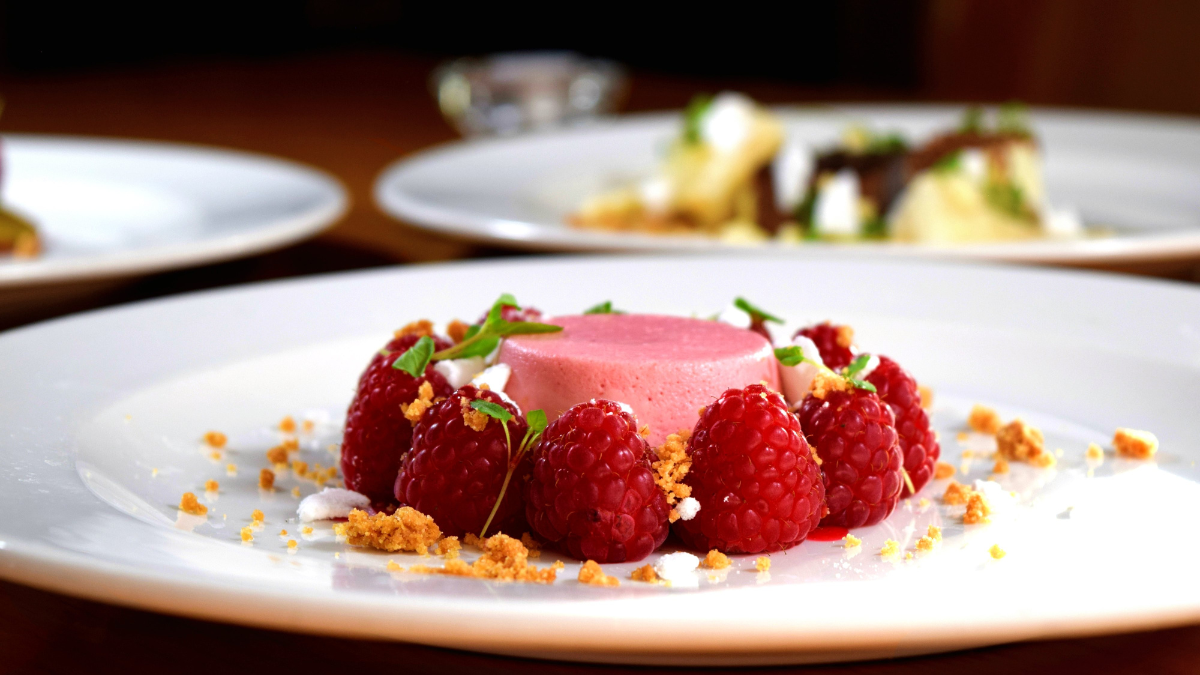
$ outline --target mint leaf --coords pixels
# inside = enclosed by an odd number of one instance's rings
[[[392,367],[405,372],[416,378],[422,376],[434,353],[434,341],[428,336],[422,336],[417,342],[393,362]]]
[[[584,315],[601,314],[608,314],[621,313],[621,312],[613,310],[612,301],[610,300],[598,304],[588,309],[583,312]]]
[[[845,369],[844,374],[847,378],[851,378],[864,369],[869,362],[871,357],[870,354],[864,353],[855,358]]]
[[[548,425],[548,419],[543,409],[537,409],[526,414],[529,430],[533,433],[541,433]]]
[[[782,324],[783,320],[752,304],[742,297],[737,297],[734,302],[735,307],[744,311],[750,315],[752,320],[772,322]]]
[[[481,324],[476,324],[469,326],[467,330],[464,335],[463,340],[467,340],[473,337],[478,334],[482,327]]]
[[[514,296],[509,293],[503,293],[495,303],[504,306],[510,306],[518,310],[522,309],[521,308]]]
[[[877,388],[872,383],[862,380],[851,378],[847,378],[847,381],[853,386],[859,389],[865,390],[872,393],[877,393]]]
[[[683,139],[686,144],[697,144],[701,142],[701,121],[711,107],[713,100],[711,96],[706,94],[695,95],[689,103],[683,114],[684,120]]]
[[[477,341],[468,344],[457,352],[452,358],[457,359],[475,357],[485,357],[490,354],[495,350],[499,343],[499,337],[486,337]]]
[[[498,404],[488,401],[480,399],[476,399],[471,402],[470,406],[474,409],[502,422],[507,422],[514,416],[504,407]]]
[[[806,360],[803,355],[802,349],[797,345],[791,345],[791,346],[776,348],[774,353],[778,361],[785,366],[794,366]]]

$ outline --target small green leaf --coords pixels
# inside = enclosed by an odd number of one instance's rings
[[[791,346],[775,348],[774,353],[778,361],[785,366],[794,366],[806,360],[803,355],[801,347],[797,345],[791,345]]]
[[[421,377],[430,361],[434,351],[434,341],[428,336],[422,336],[417,342],[393,362],[392,367],[405,372],[414,377]]]
[[[559,332],[563,330],[562,326],[557,325],[533,322],[504,322],[493,328],[494,334],[500,336],[506,336],[526,334],[537,334]]]
[[[864,353],[855,358],[844,370],[844,375],[849,378],[852,378],[866,367],[871,358],[870,354]]]
[[[546,413],[541,408],[527,413],[527,420],[529,428],[532,433],[541,433],[548,425],[548,421]]]
[[[495,350],[499,343],[499,337],[488,337],[466,345],[455,353],[452,358],[457,359],[475,357],[484,357],[490,354]]]
[[[734,302],[735,307],[744,311],[750,315],[752,319],[755,319],[782,324],[783,320],[754,305],[742,297],[737,297]]]
[[[701,121],[712,105],[713,100],[711,96],[706,94],[700,94],[692,98],[684,112],[684,122],[683,139],[686,144],[697,144],[701,142]]]
[[[474,409],[502,422],[507,422],[514,416],[504,407],[498,404],[488,401],[480,399],[472,400],[470,405]]]
[[[475,336],[480,331],[482,326],[479,324],[475,324],[470,326],[469,326],[463,337],[463,342]]]
[[[872,393],[876,393],[877,391],[876,387],[872,383],[862,380],[847,378],[847,381],[853,386],[859,389],[865,390]]]
[[[931,166],[931,170],[940,173],[958,171],[961,165],[960,153],[956,151],[948,154],[940,158]]]
[[[518,310],[522,309],[521,308],[514,296],[509,293],[503,293],[495,303],[504,306],[511,306]]]
[[[598,304],[588,309],[583,312],[584,315],[621,313],[619,312],[614,312],[611,300],[609,300]]]

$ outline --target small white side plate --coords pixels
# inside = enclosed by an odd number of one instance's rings
[[[0,259],[0,290],[21,286],[137,274],[223,260],[280,247],[312,235],[336,221],[346,209],[347,197],[339,182],[324,172],[282,159],[231,150],[155,142],[8,134],[2,138],[3,179],[1,203],[35,222],[43,239],[44,254],[29,260]]]
[[[403,640],[480,651],[599,661],[674,664],[802,663],[913,654],[1014,641],[1143,629],[1200,620],[1200,586],[1195,583],[1200,436],[1194,409],[1200,394],[1200,290],[1182,285],[1078,272],[823,257],[794,260],[729,257],[718,259],[554,259],[442,265],[330,276],[217,291],[89,313],[0,334],[0,577],[105,601],[218,620],[318,633]],[[769,577],[753,571],[753,556],[735,557],[734,569],[667,589],[629,581],[633,563],[605,567],[623,581],[617,589],[579,586],[572,560],[552,587],[387,572],[386,562],[439,564],[437,559],[352,549],[336,541],[327,522],[306,537],[299,531],[293,487],[308,495],[317,487],[284,473],[274,493],[259,493],[257,478],[284,414],[323,422],[302,440],[301,459],[330,465],[338,425],[362,366],[397,326],[416,318],[474,317],[503,290],[552,314],[576,312],[610,298],[619,309],[709,315],[739,294],[794,321],[840,320],[855,326],[860,345],[896,358],[936,391],[934,416],[947,460],[962,468],[957,436],[971,403],[984,402],[1044,429],[1049,448],[1064,450],[1055,471],[1019,466],[997,480],[1020,496],[1017,507],[988,526],[963,526],[960,510],[938,502],[946,482],[936,482],[881,524],[855,533],[865,541],[857,554],[834,542],[810,541],[772,558]],[[1152,430],[1163,442],[1156,462],[1108,459],[1090,472],[1083,455],[1088,442],[1106,443],[1118,425]],[[892,563],[877,554],[888,537],[910,551],[930,523],[944,526],[944,539],[932,554]],[[195,492],[210,508],[207,518],[190,518],[175,509],[183,492]],[[246,547],[238,536],[256,508],[266,512],[266,525]],[[199,440],[211,428],[229,434],[229,446],[216,457]],[[992,462],[975,458],[967,468],[968,479],[988,477]],[[203,492],[208,478],[221,483],[215,499]],[[988,556],[993,543],[1008,551],[1001,561]]]

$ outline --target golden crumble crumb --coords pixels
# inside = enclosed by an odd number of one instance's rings
[[[968,498],[966,510],[963,517],[964,524],[982,524],[990,522],[989,517],[992,513],[990,505],[982,494],[978,492],[972,492]]]
[[[265,516],[261,510],[255,509],[252,513],[252,521],[260,524],[264,522]]]
[[[936,541],[931,536],[923,536],[917,541],[915,546],[916,550],[923,552],[929,552],[933,550]]]
[[[1118,456],[1144,460],[1153,458],[1159,448],[1159,442],[1156,436],[1151,432],[1127,428],[1118,428],[1114,434],[1113,445]]]
[[[203,438],[205,443],[210,446],[216,448],[223,448],[227,442],[227,437],[224,433],[217,431],[208,431]]]
[[[755,569],[759,572],[766,572],[770,570],[771,566],[771,560],[765,556],[758,556],[755,561]]]
[[[483,551],[484,549],[484,544],[485,540],[480,538],[473,533],[467,532],[462,539],[462,543],[466,546],[476,550]]]
[[[942,530],[940,526],[930,525],[927,530],[927,536],[928,536],[935,541],[940,541],[942,538]]]
[[[862,544],[862,540],[855,536],[851,534],[847,534],[844,538],[844,548],[848,549],[860,546]]]
[[[469,428],[477,432],[481,432],[485,430],[489,417],[484,413],[471,407],[469,401],[464,397],[461,402],[464,424]]]
[[[226,464],[226,472],[227,476],[233,477],[237,475],[237,465],[232,463]]]
[[[931,503],[929,499],[922,497],[918,502],[918,508],[923,510],[930,506]]]
[[[152,477],[156,477],[159,473],[159,469],[157,468],[152,468],[151,471],[151,475]]]
[[[279,536],[284,537],[288,536],[288,531],[285,529],[281,529]]]
[[[650,583],[654,583],[658,581],[658,576],[652,565],[647,564],[635,569],[631,574],[630,579],[636,581],[640,581]]]
[[[880,550],[880,555],[885,558],[894,557],[899,555],[901,551],[899,544],[897,541],[891,539],[887,539],[884,545]]]
[[[260,471],[259,482],[259,488],[265,490],[274,490],[275,473],[268,469],[263,469]]]
[[[970,496],[974,492],[971,488],[956,481],[951,481],[943,494],[942,501],[949,505],[961,505],[966,504]]]
[[[704,559],[700,562],[700,566],[705,568],[717,570],[722,569],[729,568],[732,564],[727,555],[715,549],[711,549],[707,554]]]
[[[968,432],[963,431],[956,434],[956,439],[960,444],[965,443],[969,440],[969,436],[970,436]]]
[[[1006,556],[1006,552],[998,544],[994,544],[989,550],[989,553],[993,559],[997,559],[998,560],[1003,558]]]
[[[991,471],[996,474],[1007,474],[1010,470],[1009,462],[1002,457],[998,457],[995,462]]]
[[[241,528],[240,533],[241,541],[245,542],[249,542],[253,541],[253,528],[249,526]]]
[[[314,530],[311,526],[305,526],[301,528],[301,535],[309,535],[313,534]]]
[[[206,506],[198,502],[194,493],[186,492],[182,496],[178,508],[186,513],[193,515],[206,515],[208,511]]]
[[[206,481],[205,486],[206,492],[217,492],[219,489],[219,482],[211,479]]]
[[[281,444],[284,449],[288,452],[295,452],[300,449],[299,442],[297,438],[291,437],[293,438],[285,438]]]
[[[1102,462],[1105,456],[1104,451],[1097,443],[1090,443],[1087,448],[1085,455],[1086,459],[1092,462]]]
[[[428,409],[432,407],[433,393],[432,385],[427,381],[425,381],[418,387],[417,398],[410,403],[400,405],[401,411],[409,422],[414,426]]]
[[[526,532],[522,534],[520,541],[527,549],[529,558],[539,558],[541,554],[541,545],[532,537],[530,533]]]
[[[845,349],[849,349],[853,345],[854,333],[853,328],[847,325],[841,325],[837,327],[836,336],[836,341],[839,347]]]
[[[599,564],[594,561],[589,559],[581,565],[578,577],[578,581],[583,584],[599,586],[614,587],[619,586],[619,581],[616,577],[605,574]]]
[[[412,551],[423,554],[441,538],[441,531],[431,518],[410,507],[401,507],[392,514],[378,513],[370,517],[364,511],[357,509],[352,510],[342,530],[351,545],[369,547],[387,551]]]
[[[389,560],[386,566],[387,571],[392,572],[400,572],[404,570],[404,568],[393,560]]]
[[[432,321],[421,319],[407,324],[394,332],[394,338],[398,338],[410,335],[425,336],[434,337],[434,332]]]
[[[911,560],[914,558],[914,554],[911,552],[906,552],[904,558],[905,556],[905,560]]]
[[[932,407],[934,393],[931,387],[923,385],[918,385],[918,390],[920,398],[920,404],[921,408],[928,410]]]
[[[302,424],[302,429],[305,434],[310,434],[314,431],[315,427],[315,422],[310,419],[305,419]]]
[[[682,430],[678,433],[668,435],[663,444],[655,449],[657,460],[651,463],[655,481],[663,492],[669,506],[674,506],[678,501],[691,496],[691,487],[682,482],[690,470],[692,461],[687,449],[690,431]],[[678,520],[680,514],[672,508],[669,521],[674,522]]]
[[[273,465],[279,466],[287,463],[288,455],[287,450],[281,445],[275,446],[266,451],[266,459]]]
[[[1031,464],[1040,468],[1051,468],[1057,465],[1057,458],[1053,455],[1049,453],[1042,453],[1031,460]]]
[[[210,459],[215,460],[220,460],[224,457],[221,452],[217,450],[212,450],[209,454]]]
[[[641,437],[645,438],[649,437],[650,433],[650,429],[649,425],[643,425],[639,428],[638,433]]]
[[[294,497],[298,498],[301,496],[301,492],[299,486],[294,486],[291,491],[291,495]]]
[[[457,536],[449,536],[438,541],[436,547],[436,552],[446,558],[457,558],[462,547]]]
[[[298,543],[295,539],[291,539],[287,541],[287,546],[290,552],[294,552],[298,547]]]
[[[460,343],[465,339],[466,333],[470,327],[468,324],[456,319],[451,321],[447,327],[447,334],[454,343]]]
[[[11,254],[14,258],[25,259],[32,258],[38,255],[42,249],[40,240],[35,234],[27,232],[21,232],[16,235],[10,250]]]
[[[969,414],[967,422],[969,427],[976,432],[992,435],[996,434],[1000,429],[1002,422],[998,414],[991,408],[977,403],[972,409]]]
[[[278,426],[279,430],[285,433],[294,433],[296,429],[296,424],[294,418],[287,414],[280,422]]]
[[[1039,457],[1045,453],[1044,438],[1040,430],[1028,425],[1022,420],[1018,418],[1000,428],[996,433],[997,451],[1000,457],[1010,460],[1027,462],[1037,464],[1041,461]]]
[[[291,465],[293,473],[298,477],[303,478],[307,477],[308,473],[308,463],[300,460],[293,460]]]
[[[828,393],[836,391],[846,391],[851,387],[846,379],[829,371],[822,369],[817,371],[812,383],[812,387],[811,394],[818,399],[824,399]]]
[[[558,570],[564,569],[561,560],[546,568],[539,568],[528,563],[528,551],[520,541],[503,534],[498,534],[485,539],[474,538],[485,554],[470,565],[458,558],[447,560],[442,567],[436,567],[417,565],[410,567],[409,572],[479,578],[507,582],[516,581],[549,584],[555,581]],[[463,538],[471,545],[471,535],[467,535]]]

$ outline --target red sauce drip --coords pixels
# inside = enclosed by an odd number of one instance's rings
[[[848,534],[849,530],[843,527],[829,526],[831,527],[819,527],[810,532],[807,539],[814,541],[834,541],[842,539]]]

